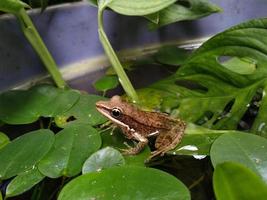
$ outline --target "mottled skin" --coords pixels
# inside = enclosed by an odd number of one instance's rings
[[[150,158],[160,154],[161,155],[174,148],[178,145],[181,140],[184,133],[186,127],[186,123],[180,119],[174,119],[170,117],[166,114],[157,112],[149,112],[138,109],[137,107],[121,100],[120,96],[114,96],[108,101],[97,101],[96,106],[97,110],[121,128],[125,136],[129,139],[133,139],[138,141],[138,143],[135,147],[124,150],[124,153],[133,155],[138,153],[147,145],[149,137],[155,136],[156,138],[155,146],[156,150],[151,154]]]

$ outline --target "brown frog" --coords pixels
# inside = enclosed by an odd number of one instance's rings
[[[97,110],[109,119],[114,123],[121,128],[125,136],[129,139],[133,139],[139,142],[137,144],[135,147],[123,150],[124,154],[132,155],[137,154],[148,144],[148,138],[153,136],[156,137],[155,146],[156,150],[151,153],[150,159],[157,155],[164,155],[168,151],[174,149],[181,140],[183,136],[186,127],[186,123],[180,119],[175,119],[170,117],[166,114],[157,112],[152,112],[144,111],[131,104],[124,101],[118,96],[114,96],[108,101],[97,101],[96,106]]]

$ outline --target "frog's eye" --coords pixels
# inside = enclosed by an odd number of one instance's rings
[[[111,112],[112,116],[115,118],[117,118],[121,116],[121,110],[118,108],[113,108]]]

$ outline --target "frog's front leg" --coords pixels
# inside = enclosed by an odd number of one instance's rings
[[[134,147],[126,149],[122,149],[124,155],[135,155],[137,154],[144,149],[144,148],[148,143],[148,139],[136,132],[135,131],[132,135],[134,139],[138,141],[137,145]]]

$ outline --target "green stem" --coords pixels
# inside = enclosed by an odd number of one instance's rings
[[[131,83],[122,66],[119,60],[110,43],[104,31],[103,22],[103,14],[104,8],[99,8],[98,13],[98,28],[99,38],[105,51],[105,52],[109,59],[113,67],[119,78],[119,80],[124,90],[128,96],[128,98],[129,96],[134,103],[138,102],[138,97],[136,92]]]
[[[58,67],[50,53],[44,43],[36,29],[30,18],[26,12],[24,8],[22,8],[16,15],[20,23],[23,33],[37,53],[48,71],[59,88],[65,88],[67,85],[58,69]]]

